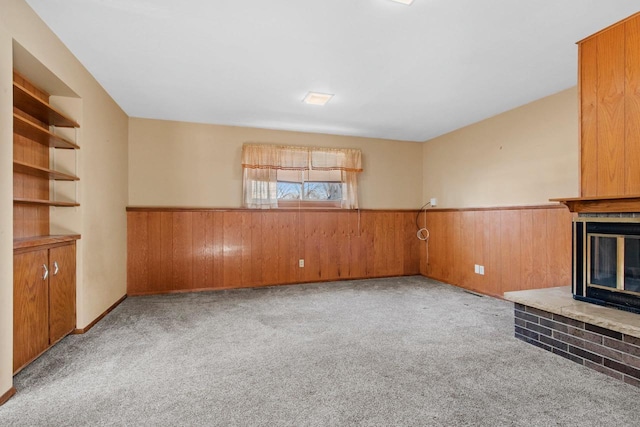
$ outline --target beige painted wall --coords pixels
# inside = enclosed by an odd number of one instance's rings
[[[0,103],[0,308],[0,395],[10,388],[12,380],[12,322],[5,319],[13,314],[12,299],[12,165],[11,102],[12,38],[82,98],[80,102],[76,102],[80,121],[78,173],[80,177],[79,198],[80,206],[76,211],[53,208],[52,218],[59,226],[82,234],[78,252],[79,268],[77,306],[77,327],[81,328],[86,326],[126,293],[126,214],[128,169],[127,158],[128,118],[87,71],[37,16],[23,0],[2,0],[0,11],[0,91],[2,95]],[[63,227],[65,221],[73,223],[68,227]]]
[[[359,178],[359,195],[360,207],[373,209],[392,208],[414,209],[421,206],[422,145],[418,143],[283,131],[131,118],[129,124],[129,204],[139,206],[179,206],[240,207],[242,202],[241,146],[245,142],[273,143],[306,146],[345,147],[362,149],[364,171]]]
[[[11,58],[12,52],[12,40],[4,25],[2,13],[0,11],[0,397],[12,387],[12,377],[13,313],[13,268],[12,245],[13,235],[12,168],[13,149],[12,142],[12,75],[11,68],[4,66],[6,58]]]
[[[480,207],[541,204],[548,203],[548,198],[578,196],[579,187],[578,150],[579,145],[578,130],[577,89],[574,87],[426,142],[423,147],[423,197],[426,201],[434,197],[438,199],[438,207]]]

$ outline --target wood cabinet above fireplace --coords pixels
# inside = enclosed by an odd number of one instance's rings
[[[640,194],[640,14],[636,14],[631,17],[579,42],[579,69],[581,164],[581,197],[608,197]]]
[[[579,75],[580,153],[580,198],[568,199],[552,199],[567,204],[573,212],[640,212],[640,13],[637,13],[593,35],[578,42],[579,56],[578,71]]]

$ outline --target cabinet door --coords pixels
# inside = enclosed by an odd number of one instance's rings
[[[49,292],[50,296],[49,305],[49,334],[50,344],[53,344],[72,331],[75,327],[75,293],[76,263],[75,244],[73,244],[50,249],[49,255],[50,275]]]
[[[48,265],[48,250],[38,250],[14,255],[14,354],[13,367],[15,372],[43,352],[49,346],[48,293],[48,278],[44,276]]]

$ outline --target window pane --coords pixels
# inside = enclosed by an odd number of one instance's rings
[[[277,199],[282,200],[286,200],[327,201],[333,202],[342,200],[342,195],[343,183],[341,182],[342,172],[338,170],[326,171],[322,171],[306,170],[302,171],[296,170],[277,170]]]
[[[301,198],[302,190],[302,183],[287,182],[277,181],[277,199],[293,200],[297,200]]]
[[[306,182],[304,185],[304,199],[309,200],[342,200],[342,184],[333,182]]]

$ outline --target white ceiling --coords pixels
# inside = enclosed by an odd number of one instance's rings
[[[130,116],[138,117],[418,141],[423,141],[576,85],[577,53],[575,42],[639,10],[640,0],[415,0],[411,6],[382,0],[26,0]],[[336,94],[325,107],[302,104],[301,100],[308,91]]]

